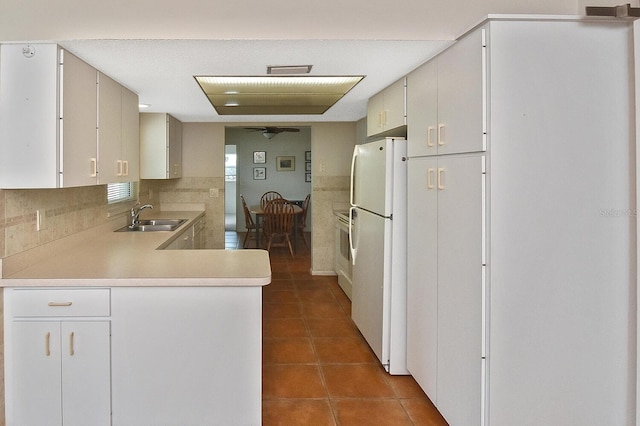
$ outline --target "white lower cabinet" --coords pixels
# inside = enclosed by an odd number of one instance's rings
[[[410,158],[408,163],[409,195],[408,217],[412,236],[408,241],[408,275],[412,283],[421,282],[408,288],[408,313],[411,320],[408,324],[408,368],[448,421],[453,425],[474,424],[481,414],[481,375],[483,323],[482,319],[483,285],[483,212],[485,155],[468,155],[440,158],[426,157]]]
[[[112,289],[113,363],[113,425],[261,425],[262,287],[119,287]]]
[[[25,426],[32,425],[111,425],[111,378],[110,321],[104,318],[72,317],[59,316],[68,308],[67,303],[83,304],[83,300],[75,301],[68,299],[51,299],[46,305],[60,303],[64,306],[48,306],[53,312],[48,316],[34,316],[29,311],[29,306],[25,311],[22,297],[12,298],[14,291],[5,291],[5,308],[13,318],[6,317],[5,330],[6,417],[7,425]],[[16,290],[28,297],[43,292],[53,295],[50,290]]]

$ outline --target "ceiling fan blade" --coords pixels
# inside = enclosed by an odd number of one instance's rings
[[[285,132],[300,132],[300,129],[296,128],[280,128],[280,131]]]
[[[263,132],[267,130],[266,128],[262,127],[245,127],[244,129],[248,131],[261,131]]]

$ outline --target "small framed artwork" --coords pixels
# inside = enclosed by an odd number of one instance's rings
[[[265,164],[266,162],[266,152],[264,151],[254,151],[253,154],[253,163],[256,164]]]
[[[305,151],[305,161],[310,162],[311,160],[311,151]]]
[[[280,171],[294,171],[295,169],[295,156],[277,156],[276,159],[277,170]]]
[[[311,182],[311,173],[306,173],[305,176],[305,182]]]
[[[256,180],[266,180],[266,168],[264,167],[254,167],[253,170],[253,179]]]
[[[310,172],[311,170],[311,162],[306,162],[305,165],[305,170],[306,172]]]

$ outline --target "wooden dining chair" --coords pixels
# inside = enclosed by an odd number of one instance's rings
[[[306,227],[306,221],[308,209],[310,202],[310,194],[308,194],[304,200],[301,207],[302,209],[302,213],[300,213],[297,222],[297,231],[301,234],[306,247],[309,247],[309,244],[307,240],[306,235],[304,231]]]
[[[247,230],[243,242],[243,248],[246,248],[246,243],[250,235],[253,234],[252,236],[256,242],[256,247],[258,243],[257,233],[258,229],[261,225],[254,222],[245,200],[242,194],[240,196],[244,213],[245,219],[245,226]]]
[[[291,235],[293,230],[294,214],[294,207],[289,201],[282,198],[277,198],[267,203],[263,210],[263,225],[264,233],[267,243],[267,250],[270,251],[272,247],[288,247],[293,259],[295,256],[292,248],[291,239]]]
[[[264,193],[261,197],[260,201],[260,205],[263,210],[268,202],[275,199],[283,198],[279,192],[275,191],[269,191]]]

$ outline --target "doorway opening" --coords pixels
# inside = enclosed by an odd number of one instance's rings
[[[237,175],[237,154],[236,145],[225,145],[225,226],[225,231],[236,231],[236,211]]]

